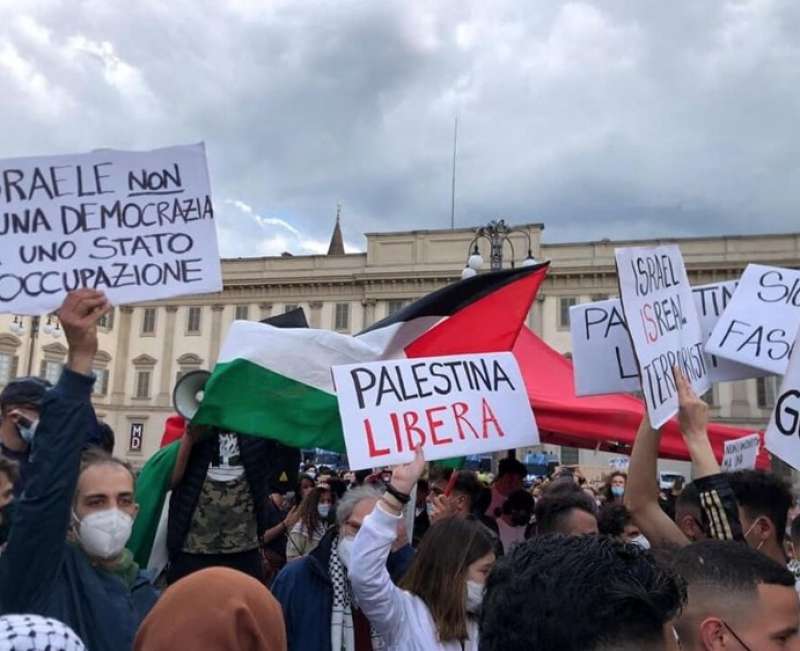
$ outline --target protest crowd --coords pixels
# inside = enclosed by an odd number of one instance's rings
[[[656,478],[660,433],[645,415],[636,438],[627,472],[609,472],[602,483],[587,481],[578,470],[560,466],[529,484],[527,467],[509,455],[490,480],[478,473],[427,462],[419,446],[409,463],[354,472],[292,461],[276,469],[276,459],[297,459],[271,440],[186,424],[169,481],[170,496],[164,512],[166,560],[143,568],[129,547],[140,507],[134,471],[112,455],[114,433],[97,421],[90,400],[94,380],[91,363],[97,349],[97,322],[110,307],[103,293],[82,288],[68,294],[58,314],[69,345],[68,362],[55,386],[33,377],[13,380],[0,393],[0,514],[0,610],[0,650],[157,651],[175,649],[234,651],[508,650],[608,651],[681,649],[687,651],[800,649],[800,515],[787,480],[763,469],[722,473],[708,438],[708,409],[677,366],[673,370],[679,401],[678,423],[692,462],[692,481],[661,489]]]

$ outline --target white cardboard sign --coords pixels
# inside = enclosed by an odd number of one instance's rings
[[[794,468],[800,470],[800,355],[794,354],[790,359],[765,437],[765,446],[772,453]],[[800,341],[800,333],[797,339]]]
[[[756,367],[775,374],[785,374],[794,340],[800,326],[800,271],[760,265],[750,264],[746,269],[729,305],[716,325],[706,346],[707,352],[720,357]]]
[[[112,303],[119,304],[222,290],[221,271],[204,144],[137,152],[101,150],[83,154],[20,158],[0,160],[0,313],[41,314],[58,308],[67,292],[83,286],[104,291]]]
[[[394,360],[335,366],[333,372],[350,468],[354,470],[409,462],[413,457],[413,449],[421,444],[427,460],[434,460],[534,445],[539,443],[539,434],[518,364],[511,352]]]
[[[570,322],[576,395],[581,396],[634,392],[641,389],[636,360],[619,298],[575,305],[570,308]],[[707,339],[735,291],[737,280],[692,287],[692,293],[705,338]],[[711,383],[734,381],[763,376],[766,371],[706,354]]]
[[[724,443],[724,453],[721,468],[722,472],[731,472],[743,469],[755,469],[760,446],[760,434],[754,433],[737,439],[729,440]]]
[[[703,335],[679,247],[674,244],[654,248],[634,247],[615,250],[622,304],[641,372],[643,391],[651,423],[654,428],[659,428],[678,412],[678,399],[672,367],[679,366],[697,394],[702,396],[711,386],[708,365],[703,350]]]

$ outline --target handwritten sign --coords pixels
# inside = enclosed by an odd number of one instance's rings
[[[679,366],[697,394],[702,396],[711,386],[708,365],[703,350],[702,331],[679,248],[674,245],[650,248],[634,247],[615,250],[622,304],[639,366],[643,392],[652,426],[658,429],[678,411],[678,399],[672,367]]]
[[[743,469],[755,469],[760,445],[760,437],[758,432],[750,435],[736,439],[724,442],[724,454],[721,466],[722,471],[727,472],[731,472]]]
[[[100,150],[85,154],[0,160],[0,313],[42,314],[58,308],[67,292],[83,286],[104,291],[112,302],[117,304],[222,290],[221,273],[204,144],[138,152]]]
[[[517,362],[511,353],[486,354],[394,360],[333,367],[333,372],[350,468],[354,470],[409,462],[413,457],[413,449],[422,444],[427,460],[434,460],[535,445],[539,443],[539,434]]]
[[[576,395],[580,396],[639,391],[641,387],[636,360],[620,301],[616,299],[575,305],[570,308],[570,322]],[[734,293],[738,281],[727,281],[692,287],[692,295],[706,341]],[[734,381],[764,376],[766,371],[706,354],[711,383]]]
[[[774,374],[785,374],[795,337],[800,327],[800,271],[752,264],[746,268],[729,305],[716,325],[706,346],[706,351],[717,356],[759,368]]]
[[[800,355],[795,354],[791,358],[783,380],[780,392],[777,398],[769,426],[765,435],[765,446],[772,453],[794,468],[800,470]],[[800,341],[800,334],[796,340]]]

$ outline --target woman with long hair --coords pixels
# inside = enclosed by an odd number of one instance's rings
[[[606,504],[622,504],[627,481],[627,473],[620,471],[613,471],[607,478],[602,490],[603,499]]]
[[[491,535],[481,523],[471,518],[448,517],[431,526],[419,545],[414,561],[399,587],[393,584],[386,568],[386,560],[397,537],[402,517],[402,508],[424,468],[424,458],[418,450],[414,462],[396,467],[386,492],[370,515],[365,518],[353,545],[349,575],[354,596],[360,608],[388,649],[400,651],[422,650],[463,651],[478,651],[478,618],[486,580],[495,560],[494,545]]]
[[[302,501],[299,512],[299,520],[289,531],[286,553],[287,562],[306,555],[315,549],[324,535],[331,518],[335,501],[335,495],[326,484],[318,484]]]

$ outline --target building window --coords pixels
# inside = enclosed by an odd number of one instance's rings
[[[145,308],[143,312],[141,332],[142,335],[151,335],[155,334],[156,328],[156,308]]]
[[[769,376],[757,378],[757,403],[759,408],[766,409],[772,409],[775,403],[778,390],[777,383],[777,376],[771,375]]]
[[[561,465],[578,465],[580,461],[579,460],[579,449],[575,447],[565,446],[561,446]]]
[[[559,312],[558,325],[559,329],[569,329],[570,320],[569,313],[569,308],[577,304],[577,299],[574,297],[561,297],[559,300]]]
[[[608,294],[593,294],[591,297],[591,302],[596,302],[608,300],[609,296]]]
[[[347,303],[337,303],[335,307],[335,330],[340,331],[345,331],[349,330],[350,305]]]
[[[142,399],[147,399],[150,395],[151,370],[136,370],[136,387],[135,398]]]
[[[284,313],[287,313],[292,311],[298,309],[299,305],[297,304],[285,304],[284,309]]]
[[[112,308],[109,312],[102,316],[98,321],[98,327],[109,330],[113,327],[114,317],[114,309]]]
[[[199,334],[201,326],[201,307],[189,307],[187,317],[187,327],[186,329],[188,334]]]
[[[406,302],[403,300],[390,300],[388,303],[388,307],[387,316],[390,316],[400,311],[404,307]]]
[[[200,357],[192,353],[187,353],[182,355],[176,360],[179,368],[176,375],[176,384],[185,374],[201,369],[203,361]]]
[[[0,385],[5,385],[16,377],[17,364],[18,358],[13,354],[4,352],[0,352]]]
[[[249,316],[250,306],[248,305],[237,305],[235,311],[235,320],[248,320]]]
[[[57,383],[64,365],[63,362],[47,360],[42,360],[40,368],[40,376],[54,385]]]
[[[93,367],[93,372],[96,378],[93,390],[93,395],[98,396],[106,396],[108,392],[109,378],[109,371],[107,368]]]

